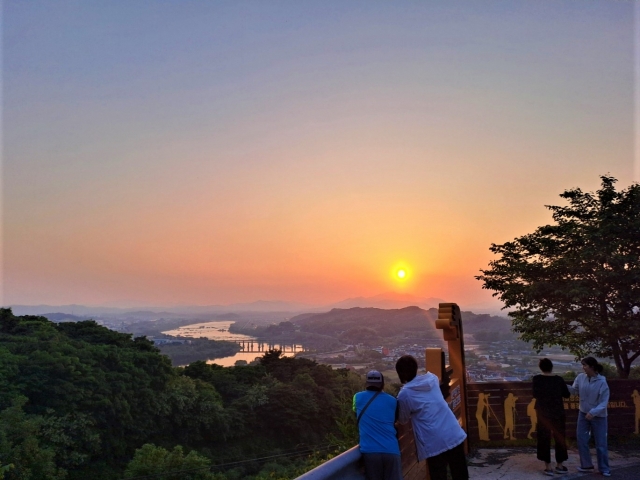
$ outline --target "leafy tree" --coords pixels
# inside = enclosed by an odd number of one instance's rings
[[[161,395],[161,404],[165,407],[160,416],[162,423],[162,434],[156,437],[188,445],[196,445],[206,442],[212,442],[224,440],[230,428],[228,415],[224,410],[221,397],[213,386],[203,381],[185,376],[176,376],[167,383],[165,391]]]
[[[345,446],[349,448],[359,442],[359,432],[355,414],[352,407],[352,401],[353,397],[349,398],[346,395],[340,398],[340,414],[336,418],[336,423],[338,427],[342,441],[345,442]]]
[[[27,401],[27,397],[19,396],[14,399],[10,407],[0,412],[0,466],[2,466],[0,477],[9,480],[35,480],[44,479],[61,480],[66,478],[67,472],[63,469],[57,467],[55,460],[55,449],[42,444],[41,437],[41,432],[44,420],[41,416],[28,415],[24,412],[23,408]]]
[[[186,343],[169,343],[158,347],[161,353],[168,356],[176,366],[183,365],[205,358],[221,358],[235,355],[240,349],[237,343],[226,341],[216,341],[203,338],[195,338]]]
[[[246,395],[253,385],[257,384],[265,378],[267,373],[265,369],[259,366],[253,367],[238,366],[236,367],[222,367],[216,364],[208,364],[203,361],[196,361],[184,368],[183,375],[195,379],[201,380],[212,385],[221,396],[224,404],[227,406]]]
[[[131,335],[111,331],[91,321],[55,324],[43,317],[29,316],[15,317],[9,309],[0,309],[0,355],[3,361],[0,370],[0,385],[10,385],[8,392],[0,391],[0,409],[8,407],[16,396],[21,395],[29,399],[24,405],[25,414],[41,417],[45,423],[38,428],[35,437],[56,452],[56,465],[68,469],[70,478],[86,478],[89,470],[102,462],[101,473],[124,463],[138,446],[159,433],[158,417],[165,409],[163,392],[166,388],[169,380],[176,375],[167,358],[160,355],[150,342],[143,338],[131,339]]]
[[[136,451],[134,457],[128,465],[125,474],[125,478],[163,474],[162,478],[166,480],[212,480],[225,479],[210,472],[210,460],[192,451],[185,456],[181,446],[175,446],[172,451],[150,444],[146,444]]]
[[[613,365],[609,363],[603,362],[601,364],[603,368],[601,375],[608,379],[613,379],[618,377],[618,375],[616,369]]]
[[[286,437],[309,443],[314,443],[321,440],[324,432],[318,422],[321,410],[313,392],[309,392],[298,388],[294,385],[278,382],[269,390],[268,397],[269,401],[259,408],[261,422],[267,431],[277,432]]]
[[[68,470],[88,463],[92,457],[97,455],[100,450],[100,436],[95,430],[94,422],[88,414],[82,413],[70,413],[63,416],[55,415],[54,411],[49,409],[44,417],[41,428],[41,438],[44,443],[51,446],[56,451],[56,464]]]
[[[296,375],[300,373],[309,373],[317,367],[317,363],[312,360],[304,358],[295,358],[282,356],[282,351],[277,349],[272,349],[264,354],[260,361],[261,365],[265,367],[266,371],[275,378],[281,382],[291,382]]]
[[[569,206],[547,206],[552,212],[554,224],[540,227],[534,232],[501,245],[492,244],[490,250],[501,257],[491,262],[488,269],[476,278],[504,302],[506,308],[514,308],[509,314],[512,319],[513,329],[524,341],[531,341],[538,352],[546,345],[556,345],[566,348],[579,358],[589,354],[613,358],[620,378],[627,378],[633,361],[640,356],[640,184],[633,184],[627,190],[615,191],[616,178],[602,175],[601,189],[594,193],[586,193],[578,188],[566,191],[559,196],[569,202]]]

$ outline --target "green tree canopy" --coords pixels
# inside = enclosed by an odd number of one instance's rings
[[[29,480],[44,479],[61,480],[66,478],[66,470],[56,467],[54,450],[44,445],[40,438],[45,420],[40,416],[29,416],[24,413],[23,407],[27,401],[26,397],[19,396],[13,399],[12,406],[0,412],[0,479],[12,479]]]
[[[633,361],[640,356],[640,185],[632,184],[627,190],[615,191],[616,178],[602,175],[601,189],[594,193],[586,193],[578,188],[566,191],[559,196],[569,202],[568,206],[546,206],[552,211],[554,224],[540,227],[534,232],[501,245],[492,244],[490,250],[501,257],[491,262],[488,269],[475,278],[483,282],[483,288],[493,290],[511,312],[513,330],[520,334],[521,340],[530,341],[539,352],[545,345],[556,345],[566,348],[578,357],[590,354],[614,359],[619,376],[627,379]]]
[[[306,446],[325,445],[339,440],[344,427],[337,423],[350,406],[353,394],[362,388],[362,378],[347,370],[335,370],[308,359],[284,357],[279,349],[266,352],[259,365],[226,367],[197,360],[186,367],[175,368],[146,338],[112,331],[92,321],[56,324],[40,316],[15,316],[10,309],[0,308],[0,479],[111,480],[116,478],[163,474],[163,478],[177,478],[210,479],[269,478],[282,469],[262,466],[256,459],[270,457],[293,471],[307,466],[308,460],[302,459],[294,465],[284,453]],[[242,459],[251,459],[226,472],[220,467]],[[208,471],[213,460],[217,465],[215,474]]]
[[[210,472],[210,460],[192,451],[185,455],[181,446],[175,446],[172,451],[150,444],[146,444],[137,450],[134,457],[127,467],[124,478],[130,478],[152,476],[166,480],[216,480],[220,477]]]
[[[170,401],[178,395],[172,395],[171,382],[176,376],[168,358],[160,355],[147,338],[132,339],[130,335],[111,331],[91,321],[55,324],[43,317],[33,316],[14,316],[10,309],[0,309],[0,386],[9,387],[0,391],[0,411],[14,405],[16,397],[23,396],[27,399],[21,406],[28,418],[42,418],[43,423],[34,435],[50,451],[55,452],[55,463],[69,472],[70,478],[86,478],[86,469],[92,468],[98,462],[117,470],[134,449],[150,438],[166,436],[170,429],[161,430],[163,414],[168,411],[178,418]],[[213,405],[220,400],[204,391],[201,397]],[[188,405],[190,415],[197,415],[199,410]],[[7,478],[17,478],[15,471],[9,471]],[[211,408],[211,416],[218,412]]]

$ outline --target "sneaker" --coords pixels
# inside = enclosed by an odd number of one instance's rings
[[[609,477],[611,476],[611,472],[607,472],[609,471],[605,472],[602,472],[602,475],[605,477]]]
[[[592,466],[588,467],[578,467],[578,471],[582,472],[586,472],[589,473],[594,471],[594,467]]]
[[[555,473],[560,474],[564,474],[568,473],[568,470],[566,466],[558,467],[556,465],[555,472]]]
[[[554,476],[554,471],[551,469],[546,469],[542,471],[544,472],[543,473],[548,476]]]

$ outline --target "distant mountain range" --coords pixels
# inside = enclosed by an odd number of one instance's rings
[[[369,297],[359,297],[349,298],[339,302],[327,305],[312,305],[300,303],[280,301],[259,301],[226,305],[191,305],[164,307],[148,306],[142,307],[138,306],[128,308],[108,306],[89,306],[73,304],[65,305],[9,305],[15,315],[41,315],[55,313],[84,317],[97,316],[118,316],[125,315],[136,318],[171,318],[187,315],[216,315],[234,313],[257,313],[261,312],[278,313],[288,316],[300,313],[317,313],[326,312],[334,308],[343,309],[358,308],[399,309],[415,306],[424,309],[437,308],[439,303],[446,302],[442,299],[431,297],[420,297],[408,294],[389,292]],[[490,313],[498,313],[496,308]]]
[[[286,317],[280,312],[238,310],[238,312],[215,313],[205,307],[190,307],[194,309],[175,313],[160,309],[156,312],[148,310],[133,310],[107,308],[105,313],[90,313],[91,307],[77,306],[13,306],[15,315],[42,315],[54,322],[71,322],[100,317],[107,319],[125,322],[129,325],[163,325],[177,322],[181,325],[216,320],[226,320],[261,324],[278,323],[287,318],[293,323],[300,325],[302,332],[317,334],[337,338],[346,343],[350,343],[354,339],[389,337],[413,331],[417,334],[438,337],[435,327],[435,320],[438,315],[438,309],[434,307],[424,309],[417,306],[405,306],[398,308],[388,308],[349,306],[356,304],[367,304],[371,300],[364,298],[346,299],[336,305],[346,305],[348,308],[310,309],[305,312]],[[480,332],[508,332],[511,328],[511,320],[506,317],[462,311],[464,333],[474,334]],[[371,303],[383,306],[403,304],[403,298],[386,295],[373,296]],[[284,302],[257,302],[253,304],[241,304],[242,309],[252,306],[270,307],[283,306]],[[438,299],[421,299],[420,304],[435,302],[442,303]],[[72,308],[73,314],[59,311],[66,308]],[[404,296],[406,303],[416,299],[412,297]],[[176,328],[169,325],[166,329]],[[99,307],[98,311],[105,312]]]
[[[358,307],[346,309],[333,309],[329,312],[301,314],[290,319],[292,323],[300,325],[302,331],[339,337],[343,332],[355,329],[369,328],[375,330],[379,335],[387,337],[392,336],[398,332],[415,331],[423,331],[426,327],[435,330],[435,321],[439,315],[436,307],[427,310],[414,306],[397,309],[362,308]],[[511,320],[505,317],[462,311],[463,333],[475,333],[485,331],[509,331],[511,327]]]
[[[400,309],[405,307],[414,306],[428,309],[431,308],[437,308],[439,304],[446,302],[443,299],[430,297],[424,298],[408,294],[402,294],[391,292],[369,297],[361,297],[349,298],[340,302],[328,306],[328,308],[339,308],[346,309],[356,307],[366,308],[369,307],[384,309]]]

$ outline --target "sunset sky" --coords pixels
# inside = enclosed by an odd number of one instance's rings
[[[478,309],[496,303],[473,277],[491,260],[490,244],[508,241],[552,220],[544,205],[561,203],[560,192],[573,187],[596,191],[601,175],[609,173],[626,189],[634,179],[634,57],[634,5],[625,1],[270,1],[124,1],[98,2],[5,0],[3,11],[2,305],[24,304],[149,305],[204,305],[273,300],[321,304],[393,291],[440,298]],[[407,273],[403,280],[394,276],[401,266]]]

